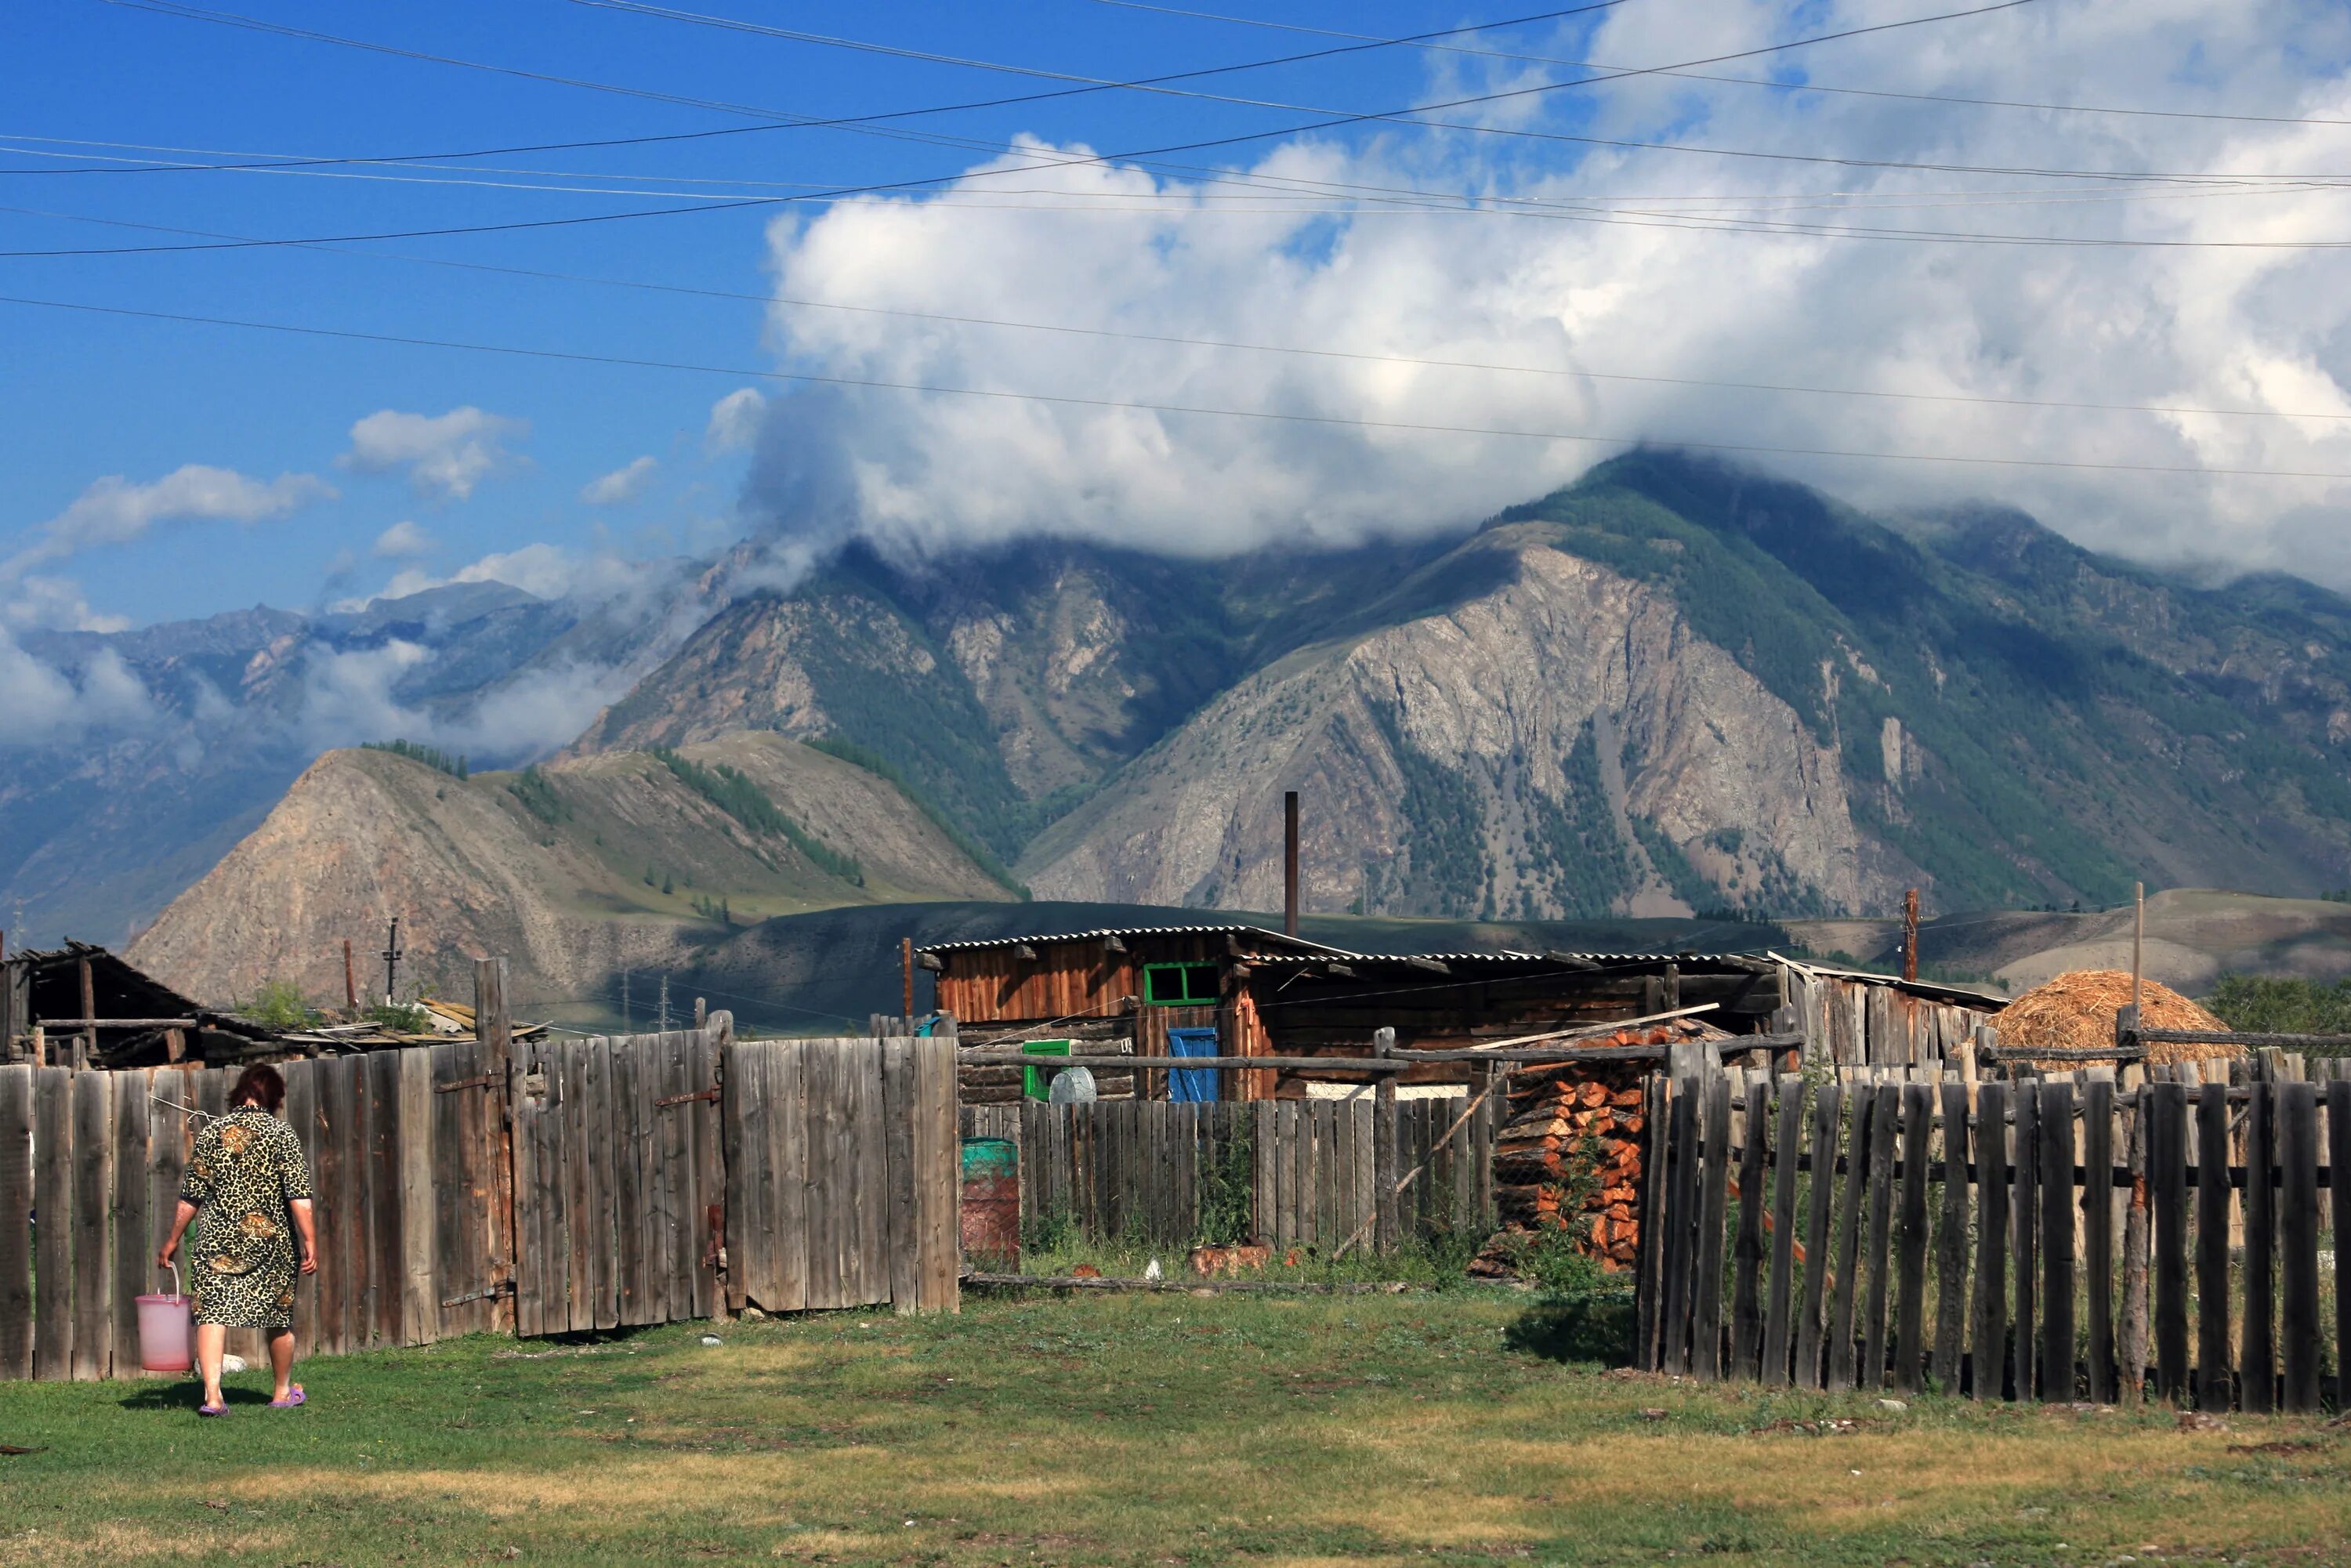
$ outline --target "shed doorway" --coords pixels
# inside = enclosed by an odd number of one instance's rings
[[[1211,1103],[1220,1099],[1217,1071],[1212,1069],[1169,1071],[1169,1100],[1183,1103]],[[1170,1057],[1215,1057],[1217,1053],[1217,1031],[1214,1027],[1170,1029],[1167,1032]]]

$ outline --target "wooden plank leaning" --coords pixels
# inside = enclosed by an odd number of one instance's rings
[[[2276,1227],[2274,1173],[2275,1111],[2279,1086],[2272,1082],[2253,1083],[2245,1108],[2245,1178],[2243,1195],[2243,1314],[2239,1362],[2239,1396],[2241,1406],[2248,1413],[2267,1414],[2275,1401],[2275,1250]]]
[[[2005,1120],[2010,1085],[1989,1082],[1979,1088],[1975,1161],[1977,1176],[1977,1246],[1970,1364],[1970,1394],[1980,1402],[2002,1396],[2006,1377],[2008,1227],[2010,1208]]]
[[[1689,1326],[1698,1176],[1697,1112],[1701,1094],[1698,1079],[1685,1079],[1673,1083],[1667,1143],[1667,1196],[1665,1209],[1665,1260],[1661,1370],[1676,1374],[1688,1369],[1691,1340]]]
[[[2283,1368],[2281,1405],[2287,1412],[2308,1413],[2319,1406],[2322,1333],[2319,1319],[2317,1168],[2319,1150],[2317,1084],[2300,1080],[2277,1086],[2276,1146],[2280,1176],[2278,1205],[2282,1285],[2281,1337]]]
[[[1728,1074],[1717,1072],[1704,1082],[1704,1162],[1695,1256],[1696,1273],[1692,1316],[1692,1374],[1704,1380],[1722,1376],[1721,1312],[1729,1188],[1734,1166],[1731,1127],[1731,1088]]]
[[[2124,1116],[2125,1171],[2128,1183],[2122,1243],[2122,1278],[2116,1340],[2118,1397],[2126,1403],[2143,1403],[2150,1343],[2149,1261],[2152,1240],[2152,1190],[2148,1178],[2148,1130],[2152,1121],[2150,1092],[2143,1086],[2135,1091]]]
[[[1793,1381],[1798,1387],[1818,1389],[1823,1385],[1822,1356],[1833,1198],[1836,1186],[1836,1160],[1841,1115],[1841,1089],[1834,1082],[1823,1082],[1813,1091],[1809,1149],[1810,1178],[1804,1243],[1806,1260],[1802,1298],[1796,1322]]]
[[[2197,1397],[2199,1409],[2219,1412],[2231,1404],[2229,1225],[2230,1197],[2228,1085],[2224,1082],[2207,1082],[2199,1089],[2196,1122],[2197,1143],[2196,1277],[2198,1309]]]
[[[1644,1092],[1641,1180],[1635,1299],[1635,1365],[1645,1370],[1654,1370],[1660,1364],[1662,1309],[1660,1292],[1664,1273],[1665,1139],[1667,1124],[1667,1077],[1654,1071],[1646,1076]]]
[[[1779,1101],[1771,1145],[1772,1181],[1770,1209],[1772,1220],[1761,1355],[1761,1378],[1769,1386],[1784,1386],[1790,1380],[1792,1304],[1795,1241],[1798,1227],[1797,1202],[1799,1155],[1803,1125],[1803,1079],[1792,1073],[1779,1079]]]
[[[1966,1083],[1954,1078],[1938,1084],[1944,1177],[1939,1226],[1936,1236],[1937,1314],[1929,1371],[1938,1390],[1955,1396],[1960,1387],[1969,1300],[1967,1293],[1970,1182],[1969,1174],[1970,1157]]]

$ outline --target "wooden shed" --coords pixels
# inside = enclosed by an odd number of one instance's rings
[[[1401,1048],[1466,1048],[1539,1032],[1701,1008],[1707,1024],[1734,1035],[1802,1029],[1824,1060],[1908,1065],[1938,1061],[2001,1005],[2003,998],[1955,988],[1805,964],[1776,954],[1528,953],[1367,954],[1339,949],[1248,925],[1093,930],[1057,936],[941,944],[922,951],[919,961],[936,973],[939,1009],[957,1019],[965,1045],[1021,1045],[1036,1055],[1351,1057],[1367,1053],[1374,1030],[1392,1028]],[[1361,1077],[1290,1068],[1279,1072],[1144,1074],[1144,1092],[1154,1098],[1303,1098],[1318,1094],[1317,1083],[1360,1085]],[[1052,1069],[966,1064],[965,1099],[980,1103],[1043,1093]],[[1468,1083],[1476,1068],[1427,1063],[1405,1077],[1404,1085]],[[1095,1071],[1104,1098],[1135,1094],[1136,1074]]]

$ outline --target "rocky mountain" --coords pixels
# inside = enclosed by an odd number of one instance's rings
[[[584,736],[581,750],[693,737],[747,725],[847,741],[887,760],[916,792],[1008,861],[1039,896],[1264,907],[1279,901],[1278,793],[1297,787],[1307,798],[1309,907],[1383,914],[1552,918],[1733,908],[1786,917],[1885,911],[1912,884],[1942,908],[2115,901],[2134,879],[2307,894],[2351,880],[2351,602],[2304,582],[2270,577],[2205,587],[2083,551],[2018,513],[1872,518],[1800,486],[1663,452],[1609,462],[1573,486],[1439,544],[1186,564],[1057,544],[899,568],[853,553],[789,593],[746,597],[712,620]]]
[[[119,632],[24,632],[23,652],[84,693],[104,693],[110,716],[49,737],[0,737],[0,922],[18,943],[73,936],[120,944],[255,828],[298,776],[327,747],[401,737],[436,738],[486,764],[543,756],[660,661],[705,615],[709,585],[673,562],[647,567],[637,596],[549,600],[498,582],[456,583],[349,610],[304,614],[262,608]]]
[[[683,969],[744,924],[811,909],[935,898],[983,900],[1012,897],[886,779],[825,752],[770,734],[737,736],[661,755],[615,751],[516,772],[455,774],[410,757],[376,749],[331,750],[305,770],[259,827],[171,904],[131,948],[131,958],[194,997],[222,1004],[253,994],[266,980],[291,980],[314,998],[341,998],[345,939],[360,954],[361,990],[380,994],[385,924],[398,915],[407,956],[402,985],[470,995],[472,960],[493,951],[511,958],[510,988],[519,1002],[594,998],[620,970]]]

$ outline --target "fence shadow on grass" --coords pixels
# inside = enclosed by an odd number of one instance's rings
[[[1603,1287],[1566,1295],[1544,1296],[1504,1330],[1504,1346],[1512,1351],[1562,1363],[1599,1364],[1616,1368],[1632,1364],[1635,1344],[1634,1295],[1629,1285],[1622,1288]]]

